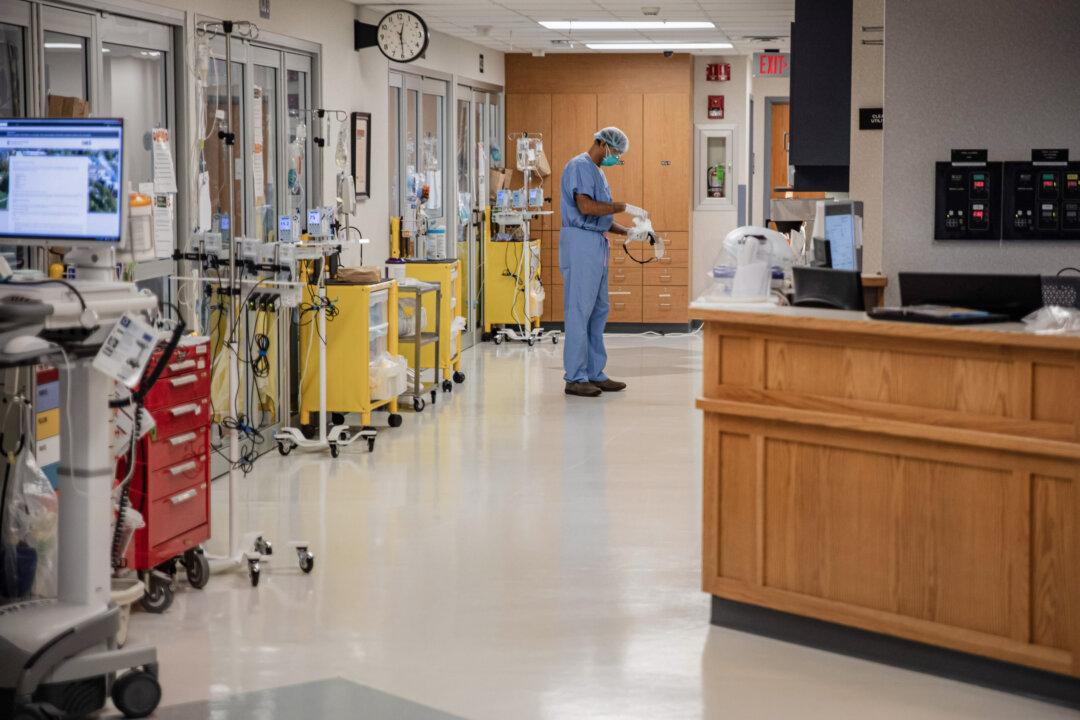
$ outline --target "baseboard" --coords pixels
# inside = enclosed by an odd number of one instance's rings
[[[673,334],[690,332],[700,322],[696,321],[694,323],[680,324],[619,323],[608,323],[605,328],[605,333],[618,334],[640,334],[644,332],[654,332],[662,334]],[[565,330],[563,322],[542,322],[542,328],[549,330],[557,330],[561,331]]]
[[[1020,695],[1080,710],[1080,679],[917,642],[713,596],[711,608],[711,623],[718,626],[756,634],[789,642]]]

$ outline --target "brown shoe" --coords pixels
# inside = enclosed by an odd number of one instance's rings
[[[591,381],[591,384],[605,392],[617,392],[626,388],[627,384],[623,382],[622,382],[609,379],[601,381]]]
[[[566,383],[565,390],[565,394],[586,397],[596,397],[601,395],[601,390],[596,385],[586,382],[581,382],[577,383]]]

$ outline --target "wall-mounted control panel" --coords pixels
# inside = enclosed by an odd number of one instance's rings
[[[1080,240],[1080,162],[1009,162],[1004,165],[1003,209],[1003,238],[1011,240]]]
[[[937,162],[936,170],[935,240],[1000,240],[1002,227],[1001,204],[1002,163],[998,162]]]

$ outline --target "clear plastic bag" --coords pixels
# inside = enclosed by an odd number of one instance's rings
[[[372,400],[382,400],[394,398],[406,391],[409,368],[406,359],[400,355],[394,356],[385,351],[369,364],[369,382]]]
[[[1027,331],[1039,334],[1071,334],[1080,333],[1080,309],[1058,306],[1046,306],[1024,317],[1023,321]]]
[[[726,236],[709,276],[710,285],[699,300],[707,302],[762,302],[770,300],[772,290],[782,288],[785,277],[790,272],[794,256],[783,235],[770,229],[751,226],[736,228]]]
[[[57,543],[58,497],[49,480],[39,468],[29,447],[24,447],[13,462],[9,459],[4,493],[3,516],[0,520],[0,594],[11,599],[34,597],[55,597],[57,592]]]

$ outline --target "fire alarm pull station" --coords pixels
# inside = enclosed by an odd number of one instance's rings
[[[709,119],[724,119],[725,115],[725,100],[723,95],[710,95],[708,98],[708,115]]]
[[[706,81],[729,81],[731,76],[731,66],[727,63],[711,63],[706,66]]]
[[[1021,240],[1080,240],[1080,162],[1068,162],[1068,150],[1032,150],[1032,162],[1008,162],[1003,166],[1005,179],[1003,209],[1004,225],[1003,238]]]
[[[935,240],[997,240],[1001,238],[1001,190],[1002,164],[998,162],[988,162],[986,150],[953,150],[951,162],[937,162],[936,170]]]

